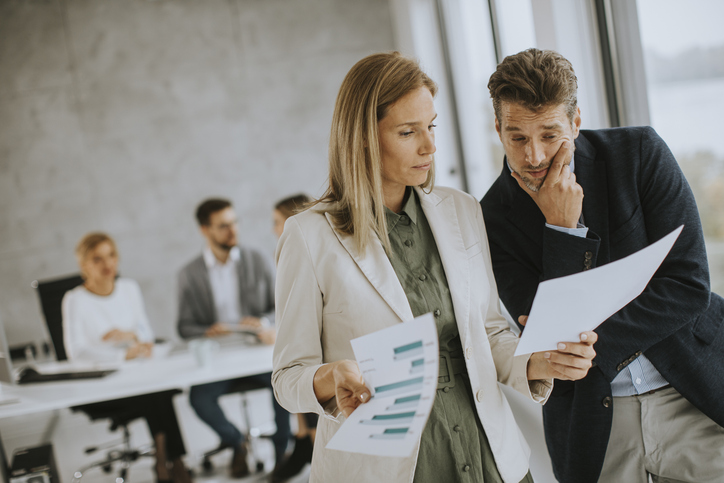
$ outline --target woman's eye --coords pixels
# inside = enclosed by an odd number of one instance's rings
[[[432,130],[438,126],[435,124],[430,124],[428,127],[429,130]]]
[[[401,133],[400,132],[401,136],[405,136],[405,137],[410,135],[413,134],[413,131],[406,131]]]

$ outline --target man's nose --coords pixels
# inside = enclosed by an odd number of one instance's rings
[[[526,150],[526,162],[533,166],[537,166],[544,162],[546,158],[546,155],[544,147],[538,143],[532,142],[527,145]]]

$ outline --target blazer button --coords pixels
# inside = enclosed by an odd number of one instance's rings
[[[407,240],[403,243],[408,247],[411,247],[413,245],[413,241],[411,240]]]
[[[586,251],[584,255],[585,260],[591,260],[593,255],[591,251]]]
[[[435,309],[437,310],[434,310],[433,314],[435,317],[439,317],[441,315],[441,311],[439,309]]]
[[[455,425],[453,428],[454,431],[457,432],[461,432],[462,430],[462,429],[459,425]]]
[[[419,278],[421,281],[425,281],[427,278],[428,277],[424,274],[423,274],[419,276]]]
[[[592,268],[592,262],[590,259],[586,259],[585,261],[584,259],[584,270],[587,270]]]
[[[468,472],[469,471],[471,467],[468,465],[464,465],[462,469],[463,469],[464,472]]]
[[[602,400],[602,404],[605,408],[609,408],[612,404],[612,398],[607,396]]]

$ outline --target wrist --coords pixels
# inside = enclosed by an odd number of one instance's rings
[[[542,352],[532,353],[528,360],[526,368],[526,372],[527,380],[543,380],[548,378],[548,361],[543,356]]]
[[[573,229],[578,228],[578,219],[570,221],[554,219],[550,219],[546,218],[546,223],[552,226],[562,228]]]

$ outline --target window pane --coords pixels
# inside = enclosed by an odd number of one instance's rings
[[[724,31],[721,27],[721,21],[724,17],[724,3],[719,0],[637,0],[641,36],[644,52],[651,121],[653,126],[670,147],[686,176],[694,192],[704,228],[711,268],[712,290],[724,294],[724,145],[721,141],[724,109]]]

